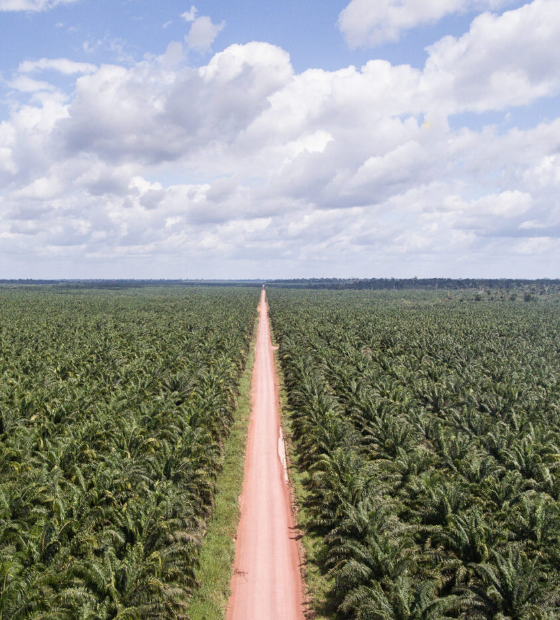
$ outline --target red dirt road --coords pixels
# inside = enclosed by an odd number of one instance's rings
[[[279,424],[277,384],[275,380],[275,366],[264,291],[263,289],[259,310],[259,319],[252,389],[252,409],[245,462],[244,484],[241,499],[241,516],[236,545],[236,556],[231,584],[232,593],[228,602],[227,620],[303,620],[302,587],[298,553],[285,462],[284,447]]]

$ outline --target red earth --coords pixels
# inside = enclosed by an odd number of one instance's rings
[[[241,515],[236,544],[236,556],[226,620],[304,620],[300,562],[286,466],[284,446],[279,419],[276,372],[264,289],[259,306],[259,320],[252,388],[252,409],[245,461],[244,483],[241,498]]]

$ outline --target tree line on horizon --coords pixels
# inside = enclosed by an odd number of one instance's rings
[[[517,290],[534,292],[540,294],[556,293],[560,292],[560,279],[490,279],[468,278],[372,278],[368,279],[354,278],[313,278],[307,279],[272,280],[265,283],[270,287],[325,289],[342,290],[350,289],[363,290],[447,290],[451,291],[472,290],[501,290],[509,292]]]
[[[99,289],[120,290],[155,287],[260,287],[264,284],[270,288],[300,288],[346,290],[414,290],[471,291],[497,290],[510,293],[517,291],[533,293],[537,295],[549,295],[560,293],[560,279],[495,279],[473,278],[415,278],[330,278],[214,280],[194,279],[13,279],[0,279],[0,287],[52,287],[57,290],[74,289]]]

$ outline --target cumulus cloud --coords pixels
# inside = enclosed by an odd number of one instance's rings
[[[441,107],[450,106],[450,111],[471,110],[478,112],[501,109],[527,104],[539,97],[554,95],[560,91],[560,48],[557,43],[560,30],[560,14],[556,0],[536,0],[520,8],[500,15],[484,14],[474,19],[468,32],[460,38],[447,36],[428,48],[429,54],[425,69],[425,88],[434,99],[440,94]]]
[[[534,252],[533,275],[549,275],[560,246],[560,209],[557,199],[560,177],[560,118],[528,129],[486,127],[479,131],[450,128],[449,116],[464,111],[500,110],[558,93],[555,40],[560,37],[560,22],[553,13],[554,0],[535,0],[530,4],[499,16],[478,16],[464,37],[443,39],[428,50],[429,57],[423,70],[374,59],[359,69],[293,71],[288,52],[264,42],[230,46],[197,69],[185,61],[185,43],[174,42],[160,58],[150,58],[129,67],[110,65],[80,69],[60,60],[23,63],[14,81],[29,100],[15,105],[10,119],[0,124],[0,179],[4,192],[0,199],[0,246],[6,256],[40,256],[49,260],[73,258],[72,264],[121,265],[145,262],[178,276],[182,265],[206,264],[204,275],[236,277],[235,266],[244,265],[255,278],[269,265],[267,276],[301,273],[302,265],[328,273],[354,265],[358,274],[408,275],[421,264],[428,274],[455,275],[462,265],[494,264],[501,274],[523,275],[534,239],[548,240]],[[65,99],[47,83],[32,81],[33,72],[58,67],[78,76],[72,96]]]
[[[269,104],[267,97],[291,80],[292,72],[288,54],[278,48],[263,43],[253,43],[246,46],[233,46],[215,56],[208,65],[200,69],[185,67],[172,72],[159,62],[143,62],[130,69],[114,65],[104,65],[94,74],[80,77],[77,81],[75,97],[68,109],[68,118],[58,126],[59,144],[67,153],[90,152],[111,161],[136,161],[150,163],[173,161],[200,151],[211,153],[222,144],[234,141]]]
[[[193,5],[190,9],[189,11],[184,12],[181,16],[185,21],[189,22],[193,22],[196,18],[196,13],[198,12],[197,8]]]
[[[211,18],[207,16],[203,16],[195,18],[193,14],[193,18],[186,21],[192,21],[189,32],[185,37],[188,48],[200,53],[208,52],[218,35],[225,26],[225,21],[218,24],[212,23]]]
[[[37,12],[51,9],[61,4],[69,4],[78,0],[0,0],[0,11],[28,11]]]
[[[198,10],[193,4],[189,11],[185,12],[180,15],[186,22],[191,24],[189,32],[185,38],[187,49],[202,53],[209,52],[216,38],[225,26],[225,21],[218,24],[212,23],[211,17],[205,16],[196,17]]]
[[[42,177],[34,181],[28,185],[11,193],[10,198],[17,201],[24,200],[37,201],[51,200],[61,195],[63,191],[63,187],[60,181],[60,179],[55,176],[51,176],[50,178]]]
[[[497,195],[487,195],[473,202],[470,206],[469,211],[471,214],[487,216],[512,217],[523,215],[531,208],[532,202],[532,195],[518,190],[512,191],[505,191]]]
[[[494,9],[506,4],[512,0],[421,0],[377,0],[373,2],[369,0],[353,0],[339,15],[338,26],[351,48],[366,47],[372,47],[388,41],[396,41],[404,31],[408,30],[420,25],[437,21],[450,14],[472,10]]]

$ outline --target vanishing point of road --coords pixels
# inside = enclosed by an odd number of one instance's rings
[[[259,306],[259,319],[252,389],[252,408],[245,461],[244,483],[241,498],[241,515],[236,544],[236,556],[226,620],[304,620],[300,563],[292,510],[284,447],[279,418],[276,372],[264,289]]]

